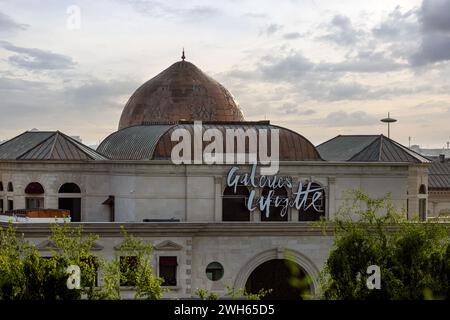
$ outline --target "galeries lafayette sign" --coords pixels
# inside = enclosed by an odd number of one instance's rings
[[[246,203],[247,209],[252,212],[257,209],[264,213],[268,218],[270,214],[270,207],[282,207],[280,214],[282,217],[287,214],[289,207],[294,207],[298,210],[302,209],[306,211],[311,209],[319,214],[323,213],[321,206],[324,193],[324,188],[311,181],[304,183],[300,180],[295,187],[291,177],[272,175],[273,176],[262,175],[256,176],[257,165],[253,164],[250,173],[241,173],[239,167],[235,166],[230,169],[227,176],[227,186],[234,188],[234,193],[236,193],[238,186],[247,186],[250,190],[250,194]],[[291,191],[288,197],[274,194],[277,188],[285,188]],[[264,195],[257,196],[257,189],[267,187],[269,191]]]

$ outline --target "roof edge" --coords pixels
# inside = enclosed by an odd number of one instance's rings
[[[47,131],[43,133],[53,133],[48,137],[24,152],[17,157],[16,160],[21,160],[22,157],[26,154],[34,149],[38,146],[52,138],[57,134],[57,131]],[[34,131],[26,131],[26,133],[31,132],[36,132]],[[52,149],[54,145],[54,141],[53,144]],[[17,136],[18,137],[21,135]],[[39,132],[41,132],[40,130]]]

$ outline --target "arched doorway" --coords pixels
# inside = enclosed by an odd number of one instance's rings
[[[262,289],[271,289],[273,290],[262,299],[298,300],[302,300],[302,294],[311,294],[311,287],[310,280],[305,271],[295,262],[285,259],[273,259],[263,263],[253,270],[248,279],[245,286],[247,292],[253,293],[257,293]]]
[[[419,196],[418,194],[419,200],[419,217],[421,221],[426,221],[427,219],[427,188],[423,183],[419,188]]]
[[[59,209],[69,210],[70,212],[71,222],[81,222],[81,189],[77,184],[73,183],[65,183],[59,188],[58,203]]]
[[[43,209],[44,207],[44,196],[43,196],[45,192],[43,187],[40,183],[36,182],[30,182],[26,187],[24,191],[26,195],[26,209]]]

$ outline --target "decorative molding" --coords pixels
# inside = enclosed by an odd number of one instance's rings
[[[245,222],[241,223],[231,222],[190,222],[150,223],[131,223],[127,222],[121,223],[113,222],[91,223],[87,222],[83,223],[72,223],[69,225],[76,227],[83,224],[83,234],[97,234],[102,238],[123,238],[121,226],[125,227],[128,233],[134,236],[146,238],[153,237],[184,237],[207,236],[217,237],[224,236],[302,236],[323,236],[323,229],[309,222],[293,222]],[[24,233],[25,237],[30,238],[48,237],[51,233],[51,223],[13,223],[18,233]],[[329,236],[333,235],[331,224],[326,231]],[[0,221],[0,227],[8,228],[8,223]],[[442,225],[450,229],[450,224],[444,224]],[[396,229],[394,224],[391,229]]]
[[[245,288],[246,283],[252,272],[259,266],[265,262],[275,259],[279,259],[279,252],[281,248],[277,248],[268,250],[258,254],[248,261],[239,271],[234,283],[234,288]],[[305,255],[299,252],[286,248],[286,251],[283,253],[281,258],[292,261],[296,263],[311,277],[312,281],[310,288],[312,294],[316,294],[319,286],[319,270],[315,264]]]
[[[36,246],[38,250],[43,251],[54,250],[58,249],[53,241],[49,240],[44,240]]]
[[[94,242],[91,248],[92,251],[100,251],[104,249],[104,247],[96,242]]]
[[[43,251],[58,250],[58,248],[53,241],[49,240],[44,240],[36,246],[38,250]],[[91,251],[100,251],[104,249],[104,247],[96,242],[94,242],[91,248]]]
[[[276,256],[277,254],[277,259],[284,259],[284,255],[285,249],[281,247],[278,247],[277,249]]]
[[[183,249],[184,248],[180,245],[170,240],[166,240],[157,245],[156,245],[154,249],[160,251],[178,251]]]
[[[127,249],[123,250],[122,248],[121,250],[121,246],[127,242],[125,241],[123,241],[121,242],[112,248],[117,251],[127,251]],[[141,241],[146,244],[154,245],[153,244],[153,243],[146,240]],[[120,236],[123,237],[123,235]],[[127,230],[128,232],[128,229]]]

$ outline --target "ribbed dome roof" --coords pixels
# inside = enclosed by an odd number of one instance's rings
[[[194,125],[191,121],[172,124],[164,124],[142,125],[130,127],[117,131],[104,139],[97,149],[98,152],[114,160],[167,160],[171,159],[171,151],[178,141],[172,141],[171,136],[172,132],[177,129],[183,129],[189,131],[193,137],[194,133]],[[203,130],[212,129],[216,129],[222,132],[225,138],[227,129],[241,129],[246,130],[251,128],[256,130],[263,129],[268,131],[274,129],[279,129],[279,151],[280,161],[322,161],[318,152],[311,142],[301,135],[288,129],[270,124],[267,120],[258,122],[242,122],[238,123],[234,122],[207,122],[203,123]],[[226,150],[225,140],[223,149]],[[245,150],[248,152],[248,145]]]
[[[127,103],[122,113],[119,125],[119,129],[150,122],[175,122],[180,120],[225,121],[245,121],[242,113],[230,92],[219,83],[205,74],[193,64],[184,60],[175,63],[137,89]]]

